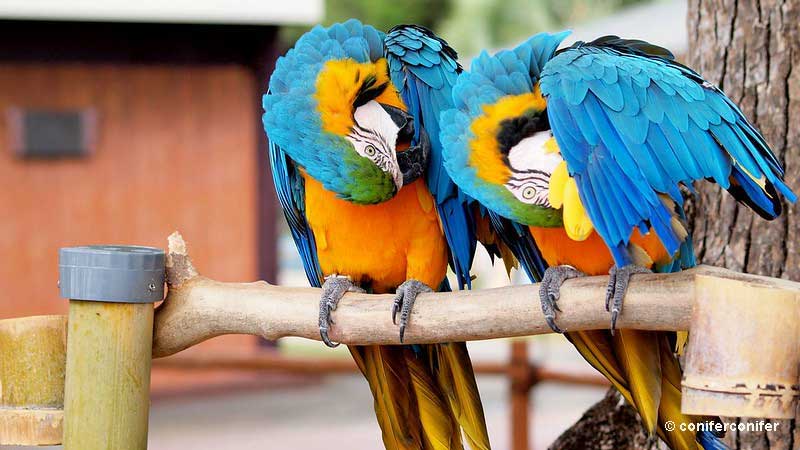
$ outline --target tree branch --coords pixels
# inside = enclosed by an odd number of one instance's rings
[[[170,236],[167,263],[168,297],[156,311],[153,355],[159,357],[171,355],[207,339],[224,334],[253,334],[269,339],[291,336],[319,340],[318,321],[320,289],[273,286],[263,281],[251,283],[223,283],[200,276],[189,258],[184,241],[177,232]],[[526,285],[484,290],[423,294],[416,301],[404,343],[426,343],[477,340],[551,333],[539,306],[538,285]],[[706,265],[676,274],[635,275],[627,294],[623,313],[619,318],[618,327],[648,330],[685,330],[689,328],[694,298],[694,279],[698,275],[741,280],[750,283],[800,291],[800,285],[788,281],[740,274]],[[331,338],[344,344],[399,344],[399,331],[390,318],[391,295],[376,295],[349,293],[340,302],[334,314],[335,323],[331,332]],[[608,328],[610,317],[603,307],[607,277],[591,277],[566,281],[559,304],[562,310],[557,319],[560,326],[570,331]]]

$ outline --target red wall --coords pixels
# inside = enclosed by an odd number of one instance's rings
[[[257,164],[256,137],[261,124],[254,108],[258,94],[252,72],[235,65],[197,66],[82,64],[4,64],[0,65],[0,318],[66,311],[66,302],[59,297],[57,287],[57,253],[60,246],[109,243],[165,246],[168,234],[179,229],[187,240],[194,262],[204,274],[222,280],[249,281],[257,278]],[[10,126],[7,112],[12,108],[76,109],[91,108],[97,112],[96,146],[89,158],[66,160],[24,160],[15,155],[11,149]]]

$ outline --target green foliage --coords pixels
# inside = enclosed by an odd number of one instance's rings
[[[438,24],[439,20],[447,15],[451,2],[446,0],[326,0],[326,23],[340,22],[354,17],[374,26],[380,30],[385,31],[398,24],[406,23],[417,24],[433,29]]]
[[[451,13],[442,23],[438,31],[464,56],[474,55],[482,49],[496,49],[514,44],[531,35],[543,31],[554,31],[607,15],[621,8],[642,2],[642,0],[459,0],[454,3]]]
[[[436,29],[440,21],[447,16],[451,8],[452,0],[326,0],[324,25],[345,21],[351,18],[357,18],[365,24],[369,24],[384,32],[399,24],[418,24],[432,29]],[[287,27],[282,30],[282,41],[291,45],[310,27]]]
[[[396,24],[409,23],[419,24],[430,28],[443,37],[464,57],[472,56],[482,49],[496,49],[514,44],[531,35],[541,31],[554,31],[610,14],[617,10],[647,0],[325,0],[325,25],[356,18],[383,31],[387,31]],[[310,27],[286,27],[281,30],[283,42],[289,47]]]

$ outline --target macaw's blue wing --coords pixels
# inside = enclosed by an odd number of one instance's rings
[[[645,233],[651,225],[669,252],[675,252],[682,243],[670,225],[670,207],[659,198],[658,193],[668,194],[679,206],[684,202],[678,184],[690,187],[694,180],[709,179],[716,182],[767,219],[775,218],[782,210],[778,191],[793,202],[797,199],[782,180],[783,170],[761,135],[746,119],[738,107],[719,90],[690,69],[673,61],[668,51],[641,41],[630,41],[608,36],[587,44],[582,42],[560,52],[547,62],[541,74],[540,88],[547,101],[548,118],[562,155],[578,186],[580,197],[596,229],[612,250],[618,264],[630,263],[625,247],[632,230],[636,226]]]
[[[431,152],[426,182],[437,203],[437,207],[451,254],[451,263],[460,287],[470,286],[471,282],[469,273],[476,245],[474,218],[469,204],[471,200],[460,191],[446,173],[442,159],[442,145],[440,139],[440,112],[453,107],[451,92],[461,68],[457,62],[457,54],[447,43],[425,28],[413,25],[401,25],[392,29],[386,36],[384,43],[391,78],[416,122],[416,133],[424,126],[431,141]]]
[[[545,271],[548,266],[541,254],[537,245],[527,226],[522,225],[501,216],[493,212],[487,210],[493,229],[511,251],[528,277],[530,281],[535,283],[541,281]]]
[[[291,233],[300,255],[305,272],[311,286],[316,287],[321,287],[323,280],[323,275],[318,260],[314,235],[308,223],[305,215],[304,188],[304,183],[294,164],[278,146],[271,142],[269,148],[271,169],[277,195],[287,221]]]

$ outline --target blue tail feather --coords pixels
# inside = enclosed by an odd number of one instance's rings
[[[697,443],[701,445],[704,450],[730,450],[730,447],[725,444],[722,440],[713,433],[709,431],[700,431],[696,433],[696,439]]]

